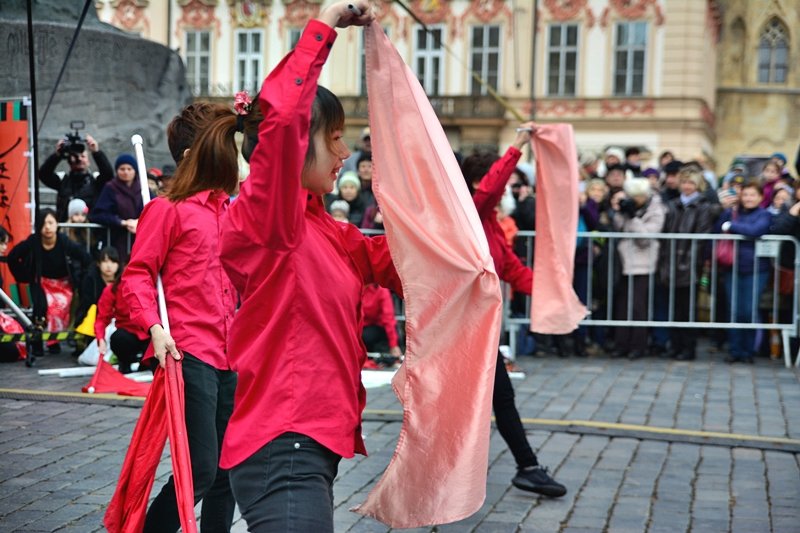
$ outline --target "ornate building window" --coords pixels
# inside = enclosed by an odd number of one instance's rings
[[[575,96],[576,92],[577,59],[578,53],[578,32],[579,26],[575,24],[551,24],[548,29],[547,70],[548,75],[547,88],[547,94],[551,96],[568,97]]]
[[[249,29],[245,30],[236,30],[234,37],[236,45],[235,54],[235,82],[234,93],[245,89],[254,95],[257,91],[263,75],[263,53],[264,31],[259,29]]]
[[[499,25],[482,25],[471,27],[471,70],[477,74],[490,86],[496,91],[498,87],[498,83],[500,67],[500,39],[501,29]],[[471,95],[487,95],[487,89],[472,77],[471,82]]]
[[[186,68],[186,76],[191,91],[195,96],[208,95],[210,87],[210,48],[211,32],[207,30],[191,30],[185,32]]]
[[[360,79],[359,94],[363,96],[367,95],[366,67],[365,46],[365,40],[364,38],[365,32],[359,32],[361,36],[360,39],[361,44],[360,65]],[[388,26],[383,26],[383,30],[386,36],[390,36],[390,31]]]
[[[786,83],[788,67],[788,38],[785,26],[778,19],[773,18],[765,27],[760,36],[758,51],[758,82],[763,83]]]
[[[614,72],[613,95],[618,96],[640,96],[644,94],[645,61],[647,49],[647,22],[622,22],[616,24],[616,38],[614,52]]]
[[[415,73],[428,96],[439,96],[443,91],[443,84],[444,50],[442,46],[442,39],[444,32],[444,25],[428,25],[429,32],[419,26],[414,29],[414,51],[413,62]]]
[[[288,31],[288,40],[289,38],[288,47],[290,51],[294,49],[302,34],[303,28],[290,28]]]

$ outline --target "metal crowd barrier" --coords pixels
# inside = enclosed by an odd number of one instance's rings
[[[91,253],[93,248],[100,239],[107,245],[111,245],[111,228],[104,225],[92,223],[65,223],[59,223],[59,231],[70,234],[71,232],[73,236],[83,237],[79,240],[84,242],[86,246],[87,252]],[[126,250],[117,250],[122,254],[129,256],[132,244],[131,234],[127,232],[127,243]],[[102,235],[102,239],[97,237]]]
[[[800,330],[798,299],[800,295],[800,242],[791,236],[769,235],[756,239],[730,234],[631,233],[617,232],[578,232],[577,236],[587,255],[586,302],[591,314],[579,324],[583,326],[603,326],[722,329],[752,329],[775,330],[781,333],[784,358],[787,368],[791,366],[790,337],[797,337]],[[733,241],[734,260],[729,273],[736,281],[742,268],[738,260],[739,245],[744,241],[754,242],[752,272],[758,277],[761,258],[770,260],[769,277],[765,290],[771,292],[771,307],[762,313],[761,300],[763,292],[758,294],[755,282],[747,321],[735,321],[738,309],[737,291],[733,289],[729,306],[719,310],[717,303],[724,269],[718,263],[717,248],[720,241]],[[658,252],[656,271],[647,276],[647,294],[633,294],[633,277],[621,275],[620,258],[616,252],[618,244],[622,239],[643,239],[659,241],[659,248],[665,249],[670,276],[667,285],[658,280],[659,258],[664,260],[664,252]],[[707,291],[709,304],[707,319],[701,320],[697,313],[700,290],[700,276],[696,268],[689,269],[689,321],[675,320],[676,290],[675,275],[677,245],[678,241],[690,241],[690,264],[708,263]],[[517,332],[520,327],[528,327],[530,323],[530,298],[526,301],[524,317],[511,317],[509,310],[509,298],[504,298],[504,329],[508,331],[511,350],[515,353]],[[776,268],[781,253],[790,254],[793,264],[791,296],[779,294],[781,272]],[[616,281],[628,284],[625,319],[614,319]],[[634,298],[647,298],[647,316],[645,320],[632,320]],[[533,239],[536,233],[519,231],[516,238],[524,239],[527,252],[527,265],[532,266]],[[592,283],[598,271],[605,273],[605,294],[596,295]],[[655,305],[657,290],[666,300],[666,317],[656,318]],[[592,310],[594,300],[603,301],[603,308]],[[790,312],[782,307],[782,303],[791,305]],[[800,367],[800,352],[794,365]],[[597,257],[597,248],[601,249],[602,257]],[[593,314],[606,315],[601,319]]]

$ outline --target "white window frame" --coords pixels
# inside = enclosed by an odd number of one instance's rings
[[[193,94],[196,96],[209,94],[211,86],[211,74],[212,70],[211,59],[212,36],[210,30],[186,30],[184,38],[185,51],[186,77]],[[202,74],[200,63],[203,58],[207,59],[207,65],[206,80],[205,87],[202,81]],[[208,50],[202,50],[202,36],[205,34],[208,38]],[[189,46],[189,36],[194,35],[195,46],[191,50]],[[190,59],[194,60],[195,69],[190,69]]]
[[[428,96],[441,96],[444,90],[445,68],[445,51],[442,44],[445,37],[446,29],[445,25],[441,24],[428,25],[428,30],[440,32],[440,46],[437,50],[427,47],[422,51],[419,46],[419,40],[420,32],[425,32],[424,28],[418,24],[413,27],[414,35],[413,69]],[[439,69],[438,76],[438,83],[434,84],[432,77],[426,74],[433,71],[433,63],[438,58]],[[424,80],[417,68],[420,59],[424,62],[426,75]],[[434,44],[434,37],[428,32],[426,43]]]
[[[252,95],[256,93],[263,78],[265,33],[263,29],[237,29],[234,33],[234,93],[239,91],[246,90]],[[246,50],[242,51],[240,48],[240,35],[246,35]],[[258,35],[258,49],[254,50],[254,37]],[[240,63],[244,61],[244,72],[242,72]]]
[[[499,91],[502,69],[502,26],[497,24],[485,24],[485,25],[470,26],[469,41],[471,47],[470,54],[470,70],[476,73],[496,91]],[[489,58],[491,54],[497,54],[497,69],[494,73],[496,84],[490,83]],[[472,77],[470,80],[470,94],[476,96],[484,96],[488,94],[486,87],[482,85],[478,85],[478,91],[476,92],[473,83],[477,83]],[[483,42],[479,48],[473,47],[474,37],[474,31],[480,27],[483,31]],[[491,30],[497,30],[497,45],[493,46],[489,44]],[[481,55],[482,58],[480,71],[476,71],[474,63],[476,55]]]
[[[288,49],[289,51],[293,50],[302,35],[303,28],[289,28],[287,33],[288,41]]]
[[[644,95],[647,81],[648,57],[647,59],[648,48],[649,26],[646,21],[633,21],[631,22],[619,22],[615,24],[613,55],[614,61],[612,80],[612,95],[619,96],[635,97]],[[634,62],[634,57],[637,52],[641,52],[643,57],[642,68],[642,84],[640,90],[637,92],[633,86],[634,74],[633,66]],[[625,86],[621,91],[616,85],[617,72],[621,70],[617,62],[617,58],[618,52],[626,52],[626,64],[624,69],[625,75]],[[636,43],[633,40],[633,36],[637,33],[633,30],[635,26],[644,26],[644,44]],[[621,44],[617,44],[620,30],[623,25],[630,28],[628,42]]]
[[[578,23],[555,23],[548,26],[547,41],[547,48],[546,52],[547,56],[546,93],[549,96],[564,97],[574,97],[577,93],[579,70],[580,26]],[[574,54],[575,58],[574,83],[573,91],[569,93],[566,89],[567,70],[566,69],[567,58],[569,54]],[[550,82],[553,69],[557,69],[558,79],[556,91],[551,91]],[[560,42],[553,46],[551,37],[554,28],[560,28],[561,34]],[[574,44],[567,43],[568,29],[574,27],[576,36]],[[551,58],[554,53],[558,54],[558,64],[554,66],[551,62]]]
[[[789,57],[791,51],[787,26],[783,22],[776,18],[772,18],[767,22],[759,36],[759,42],[757,50],[757,77],[758,83],[769,84],[784,84],[788,81],[790,67],[791,63]],[[782,41],[785,52],[785,59],[783,63],[778,64],[778,40]],[[768,51],[768,60],[765,62],[762,61],[762,51]],[[779,72],[783,75],[782,79],[778,78]],[[766,73],[766,79],[761,75]]]

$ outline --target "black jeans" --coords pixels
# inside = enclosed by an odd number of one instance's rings
[[[109,344],[112,351],[118,358],[120,371],[126,374],[130,369],[130,364],[140,361],[140,356],[150,343],[150,339],[140,340],[135,334],[131,333],[124,329],[118,328],[111,336]]]
[[[510,449],[519,468],[538,465],[538,461],[536,456],[529,444],[519,414],[515,405],[513,388],[501,353],[498,352],[493,395],[493,408],[498,430]]]
[[[235,498],[250,533],[333,533],[333,484],[341,457],[305,435],[287,432],[272,440],[243,462],[230,470],[230,481]]]
[[[230,486],[228,471],[218,468],[220,450],[225,430],[233,408],[234,393],[236,385],[236,374],[231,371],[221,371],[184,352],[183,368],[186,425],[193,479],[195,504],[203,499],[200,526],[200,531],[206,533],[230,531],[235,505]],[[173,476],[168,480],[148,510],[144,528],[145,533],[164,532],[175,533],[180,525]]]
[[[616,292],[614,306],[614,319],[619,320],[628,320],[628,301],[630,293],[632,302],[630,320],[647,320],[649,275],[624,275],[620,280]],[[625,354],[632,351],[645,352],[648,347],[648,329],[644,327],[623,327],[616,328],[615,335],[615,349],[619,352]],[[629,282],[632,286],[629,292]]]

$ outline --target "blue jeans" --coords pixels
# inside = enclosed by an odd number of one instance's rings
[[[768,280],[769,272],[765,269],[757,274],[751,273],[738,273],[735,281],[731,272],[724,272],[723,279],[728,303],[732,306],[734,289],[736,293],[736,304],[735,316],[732,317],[734,322],[741,323],[752,323],[759,320],[758,309],[758,299],[763,291]],[[737,359],[744,359],[755,355],[755,343],[756,331],[751,329],[730,329],[728,333],[729,345],[730,356]],[[756,316],[752,315],[754,285],[755,287],[755,294]]]
[[[235,498],[250,533],[302,533],[306,532],[333,533],[333,484],[341,457],[305,435],[288,432],[275,438],[243,462],[230,470],[230,482]]]

